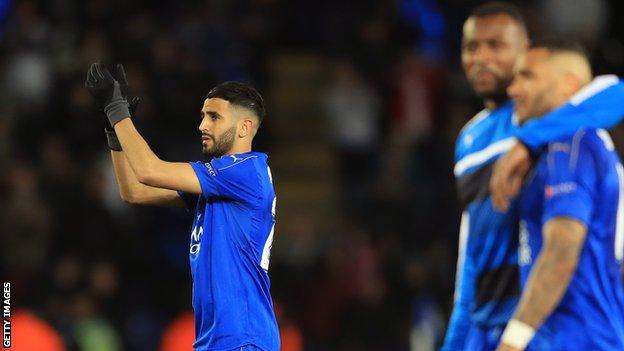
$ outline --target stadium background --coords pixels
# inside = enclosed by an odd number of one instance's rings
[[[187,254],[191,216],[183,210],[131,207],[119,199],[105,142],[102,115],[96,111],[83,84],[86,68],[95,60],[124,63],[134,94],[143,98],[135,122],[154,150],[165,160],[183,161],[200,159],[199,110],[208,88],[224,80],[247,80],[256,85],[268,101],[268,114],[254,148],[268,153],[278,194],[277,226],[270,271],[286,351],[365,350],[432,350],[442,339],[452,301],[459,213],[452,174],[453,142],[460,128],[481,106],[464,79],[458,63],[462,23],[470,9],[483,1],[438,0],[350,1],[346,0],[118,1],[96,0],[0,1],[0,269],[2,280],[12,282],[12,304],[16,319],[36,315],[55,329],[69,350],[176,350],[177,332],[188,333],[191,285]],[[613,0],[538,0],[521,2],[532,34],[557,33],[582,40],[591,51],[596,73],[624,73],[624,50],[621,26],[624,3]]]

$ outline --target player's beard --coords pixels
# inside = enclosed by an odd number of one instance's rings
[[[504,102],[509,98],[507,93],[507,89],[513,80],[513,76],[510,75],[508,76],[489,70],[489,72],[493,74],[495,78],[495,85],[493,88],[486,90],[482,90],[480,91],[476,89],[476,83],[474,82],[474,78],[470,78],[471,83],[476,92],[478,96],[484,100],[493,100],[498,105]]]
[[[214,137],[213,140],[213,147],[207,147],[206,145],[202,145],[202,153],[206,156],[210,158],[215,158],[220,157],[228,153],[232,149],[235,138],[236,132],[236,125],[235,125],[225,132],[218,138]]]
[[[499,82],[498,81],[496,89],[488,91],[482,92],[478,92],[479,97],[484,100],[491,100],[495,102],[498,107],[500,105],[509,99],[509,97],[506,91],[507,88],[511,82],[511,78],[509,81]]]
[[[552,103],[549,99],[548,90],[540,94],[536,94],[533,100],[530,105],[520,111],[516,107],[516,111],[521,124],[525,123],[528,119],[537,118],[547,113],[553,109]]]

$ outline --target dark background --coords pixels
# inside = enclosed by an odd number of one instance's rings
[[[252,82],[268,101],[268,114],[253,148],[268,153],[278,197],[276,234],[271,261],[272,290],[285,339],[284,350],[433,350],[441,341],[452,304],[459,212],[452,173],[454,140],[461,126],[483,107],[462,76],[459,60],[461,27],[469,10],[482,1],[424,0],[348,0],[147,1],[65,0],[0,2],[0,224],[0,269],[2,280],[12,282],[12,306],[27,309],[58,330],[68,350],[158,350],[164,330],[173,319],[191,309],[188,250],[191,216],[183,210],[129,206],[119,199],[103,131],[103,115],[96,110],[82,82],[90,62],[124,63],[133,93],[143,98],[134,122],[158,155],[167,161],[201,160],[198,126],[203,97],[212,86],[227,79]],[[520,2],[532,34],[561,34],[581,40],[591,52],[596,73],[622,73],[624,58],[621,29],[624,3],[613,0],[546,0]]]

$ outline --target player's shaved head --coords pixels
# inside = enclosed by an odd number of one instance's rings
[[[531,50],[540,49],[547,51],[549,55],[548,62],[553,69],[559,74],[563,76],[570,76],[578,81],[581,86],[590,82],[593,77],[589,58],[583,46],[577,42],[569,40],[551,38],[537,41],[530,46]]]
[[[477,94],[484,99],[487,107],[494,107],[507,99],[506,89],[513,78],[513,68],[519,55],[525,52],[528,46],[528,37],[526,27],[520,11],[513,4],[498,2],[490,2],[477,7],[473,10],[464,24],[462,42],[462,65],[467,78]]]
[[[587,55],[580,44],[566,40],[556,39],[550,39],[535,42],[525,54],[520,57],[515,68],[515,77],[507,92],[514,99],[516,113],[521,123],[532,117],[538,117],[563,104],[592,79],[591,66]]]

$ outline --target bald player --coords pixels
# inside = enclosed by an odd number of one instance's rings
[[[497,159],[520,142],[536,152],[550,141],[572,134],[580,127],[595,124],[600,127],[606,127],[615,120],[619,120],[624,113],[612,109],[615,101],[624,101],[624,86],[616,76],[598,76],[583,88],[582,98],[571,100],[542,118],[520,125],[512,102],[508,97],[507,89],[513,78],[513,69],[518,58],[527,50],[529,43],[526,27],[518,9],[509,3],[489,2],[475,8],[464,22],[461,58],[466,78],[482,101],[485,108],[467,123],[457,138],[454,170],[462,209],[454,304],[442,351],[467,350],[493,350],[498,346],[501,335],[517,304],[520,294],[518,260],[518,213],[515,201],[503,211],[496,211],[490,192],[490,176]]]
[[[520,228],[519,259],[522,293],[519,303],[503,334],[499,351],[520,350],[624,350],[624,291],[620,274],[624,247],[624,172],[609,135],[605,130],[581,129],[574,134],[549,143],[547,149],[540,153],[519,200]],[[571,100],[584,98],[578,92],[592,80],[592,74],[588,59],[582,48],[573,42],[553,40],[535,44],[517,63],[515,77],[508,91],[515,104],[515,110],[520,124],[526,123],[534,116],[541,116]]]

